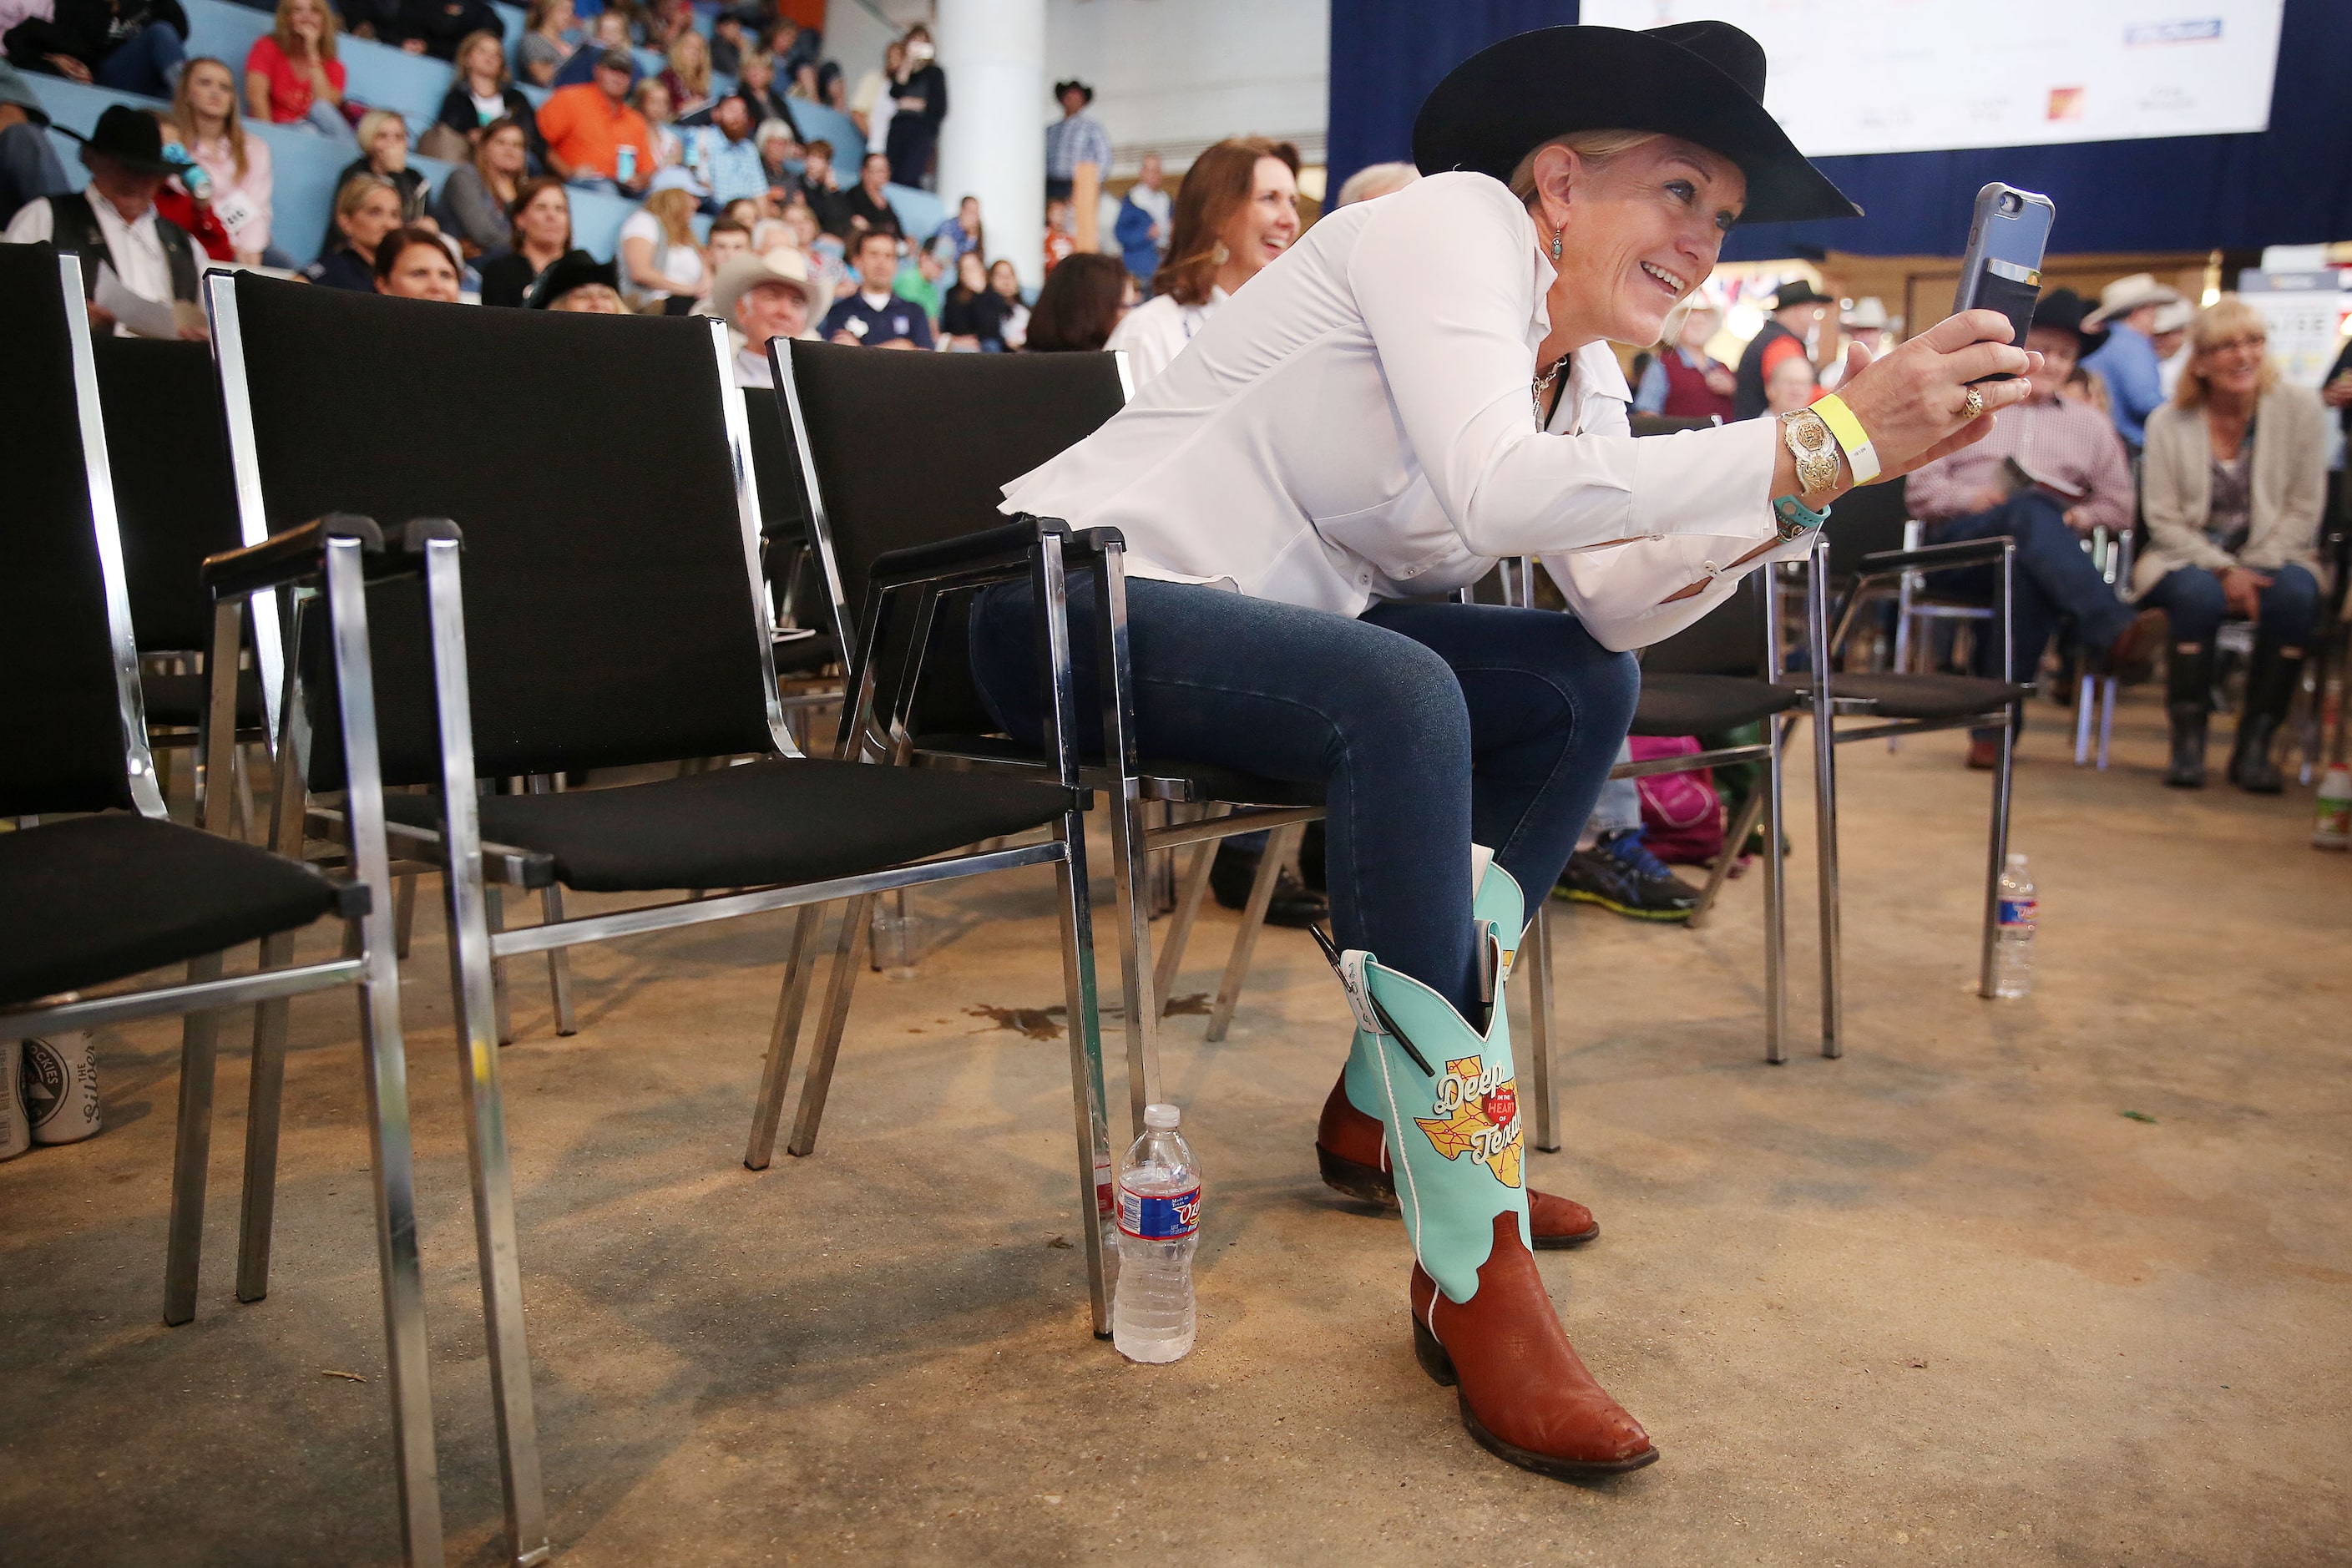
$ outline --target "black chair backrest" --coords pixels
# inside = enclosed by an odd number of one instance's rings
[[[1861,561],[1866,554],[1903,549],[1906,522],[1909,521],[1906,478],[1853,489],[1833,505],[1825,532],[1830,543],[1830,569],[1832,579],[1849,579],[1862,572]]]
[[[77,373],[91,374],[87,358],[77,364],[73,315],[87,322],[79,281],[68,295],[56,249],[41,245],[0,245],[0,343],[5,343],[6,371],[0,374],[0,474],[6,475],[7,499],[0,507],[0,817],[136,806],[127,758],[144,752],[134,668],[124,673],[130,633],[109,614],[109,574],[98,540],[111,528],[111,502],[103,438],[88,446]]]
[[[1773,569],[1768,566],[1747,573],[1729,597],[1691,626],[1646,649],[1641,658],[1643,674],[1661,673],[1723,675],[1768,679],[1765,670],[1765,572]]]
[[[1001,524],[1001,488],[1089,436],[1121,407],[1126,395],[1116,354],[919,354],[794,341],[789,366],[828,539],[846,648],[864,599],[871,563],[888,551],[948,540]],[[992,728],[965,673],[964,620],[958,605],[944,613],[930,651],[918,725],[927,731]]]
[[[419,515],[453,518],[465,531],[464,581],[477,770],[485,778],[773,750],[776,698],[728,417],[740,413],[714,321],[474,309],[306,286],[245,275],[213,281],[227,395],[234,408],[241,363],[266,524],[274,532],[331,511],[354,511],[393,525]],[[386,783],[436,782],[438,752],[420,589],[410,585],[373,616],[379,727]],[[312,679],[311,787],[338,787],[340,748],[319,708],[332,684]]]
[[[199,578],[205,556],[236,548],[242,542],[219,387],[210,351],[202,343],[103,336],[95,341],[97,370],[138,647],[147,652],[205,649],[211,642],[212,606]]]

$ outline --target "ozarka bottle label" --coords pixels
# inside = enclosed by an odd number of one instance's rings
[[[1193,1235],[1197,1231],[1202,1191],[1197,1185],[1184,1192],[1163,1195],[1147,1195],[1120,1185],[1119,1227],[1123,1234],[1149,1240],[1177,1240]]]
[[[2002,899],[1998,901],[1998,924],[2005,928],[2032,928],[2038,921],[2038,899],[2030,897],[2022,899]]]

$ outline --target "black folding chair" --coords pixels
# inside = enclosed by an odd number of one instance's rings
[[[356,989],[404,1560],[439,1565],[442,1554],[396,967],[385,927],[387,860],[375,756],[363,555],[383,546],[366,519],[313,521],[264,547],[214,558],[201,578],[216,605],[212,647],[236,647],[244,597],[322,582],[334,647],[328,671],[350,713],[344,879],[225,837],[226,792],[213,792],[208,833],[168,820],[146,731],[127,577],[79,260],[45,246],[0,246],[0,335],[10,346],[10,374],[0,377],[0,467],[10,475],[12,501],[0,526],[0,660],[8,671],[0,715],[13,742],[0,752],[0,814],[17,825],[0,836],[0,1043],[179,1015],[184,1022],[163,1318],[175,1326],[194,1317],[221,1011],[345,985]],[[278,1102],[259,1047],[256,1048],[237,1297],[254,1302],[265,1293]],[[226,975],[226,950],[293,933],[331,916],[347,922],[341,956]],[[186,981],[77,994],[184,963]],[[227,726],[207,727],[216,766],[230,742]],[[216,708],[229,712],[232,689],[225,679]]]
[[[203,343],[101,336],[93,339],[99,391],[110,450],[122,457],[114,477],[116,509],[129,584],[131,618],[137,636],[151,744],[163,748],[194,748],[208,694],[204,662],[211,634],[212,610],[199,578],[204,559],[242,544],[215,373],[210,353]],[[239,746],[230,752],[237,816],[248,835],[254,808],[242,745],[268,740],[260,680],[248,669],[238,678],[236,715]],[[201,817],[207,784],[205,758],[196,752],[194,793]]]
[[[1730,596],[1691,626],[1642,652],[1641,689],[1630,733],[1639,736],[1714,735],[1760,721],[1767,725],[1763,742],[1616,764],[1612,779],[1641,778],[1749,762],[1765,764],[1766,787],[1751,795],[1732,826],[1691,921],[1696,926],[1712,908],[1738,851],[1762,816],[1769,848],[1762,858],[1766,997],[1765,1060],[1775,1065],[1784,1062],[1786,910],[1780,847],[1784,821],[1784,752],[1804,696],[1774,679],[1785,662],[1781,643],[1782,616],[1778,568],[1768,566],[1746,575]],[[1534,927],[1527,938],[1536,1147],[1549,1152],[1559,1148],[1551,1069],[1553,972],[1549,889],[1530,890]],[[1522,604],[1533,604],[1534,563],[1522,561],[1507,580]],[[1835,905],[1823,900],[1824,946],[1832,945]]]
[[[1118,354],[916,355],[800,342],[771,347],[778,395],[797,441],[807,516],[845,636],[876,561],[893,550],[927,546],[1000,521],[1001,487],[1081,440],[1118,410],[1126,398],[1124,361]],[[1158,1096],[1157,1030],[1192,918],[1205,890],[1213,840],[1262,828],[1274,829],[1209,1024],[1208,1039],[1225,1034],[1290,835],[1324,813],[1320,792],[1175,758],[1139,757],[1130,705],[1125,584],[1118,551],[1106,552],[1091,584],[1105,682],[1103,731],[1109,759],[1087,758],[1081,777],[1107,800],[1117,891],[1131,1120],[1139,1134],[1144,1106]],[[937,673],[902,740],[918,763],[1024,774],[1052,769],[1053,760],[1000,733],[971,682],[961,603],[942,609],[942,633],[929,650]],[[1144,886],[1147,854],[1197,845],[1156,971]],[[1151,801],[1201,805],[1202,819],[1147,829],[1142,806]],[[797,1155],[813,1148],[823,1105],[803,1099],[789,1147]],[[766,1107],[746,1163],[766,1163],[778,1110]],[[819,1061],[830,1060],[834,1041],[819,1043]]]
[[[918,667],[876,708],[873,652],[889,611],[917,624],[935,592],[1027,573],[1039,586],[1041,648],[1065,715],[1071,688],[1061,585],[1066,540],[1058,525],[1006,524],[984,538],[875,563],[841,755],[803,758],[782,726],[759,554],[759,507],[723,325],[713,321],[477,310],[216,274],[207,290],[244,482],[274,526],[331,494],[389,515],[466,513],[465,563],[454,542],[427,547],[423,611],[379,620],[385,777],[436,786],[432,794],[390,796],[394,835],[438,866],[446,893],[480,1261],[511,1555],[519,1563],[548,1550],[499,1074],[490,967],[495,959],[824,902],[1020,867],[1052,866],[1063,940],[1081,1223],[1096,1331],[1108,1331],[1098,1171],[1108,1160],[1077,766],[1056,737],[1056,771],[1043,780],[979,777],[869,763],[856,738],[898,722]],[[484,903],[488,881],[626,894],[708,888],[739,890],[494,931]],[[479,795],[481,780],[700,758],[758,760],[624,786],[551,794]],[[781,1094],[814,963],[805,942],[783,987],[761,1097]],[[314,384],[320,353],[372,394],[363,435]],[[834,1035],[845,1014],[864,927],[847,921],[824,1005]],[[517,402],[561,408],[522,463],[509,447]],[[1048,837],[981,854],[961,847],[1042,828]],[[319,735],[335,728],[332,709],[316,702],[298,717]],[[309,789],[334,787],[313,756]]]
[[[1847,670],[1833,668],[1864,607],[1876,595],[1905,593],[1936,573],[1993,566],[1996,590],[1987,624],[1999,637],[2000,668],[2011,669],[2015,544],[2010,538],[1993,538],[1866,553],[1862,558],[1843,611],[1833,630],[1824,630],[1811,670],[1790,679],[1811,698],[1817,690],[1816,672],[1828,671],[1829,712],[1876,721],[1839,729],[1829,717],[1816,727],[1817,767],[1828,777],[1834,770],[1833,746],[1878,738],[1891,739],[1948,729],[1998,729],[1999,756],[1993,784],[1981,935],[1979,994],[1994,996],[1993,967],[1998,930],[1998,887],[2006,862],[2015,742],[2021,704],[2034,689],[2006,680],[1951,674]],[[1833,902],[1836,865],[1835,795],[1831,793],[1824,833],[1824,905]],[[1816,549],[1811,577],[1811,601],[1826,627],[1828,571],[1824,546]],[[1838,1025],[1825,1014],[1825,1034],[1834,1036]],[[1824,952],[1825,965],[1836,963],[1835,954]]]

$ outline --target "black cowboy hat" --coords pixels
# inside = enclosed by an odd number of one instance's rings
[[[65,133],[82,143],[82,160],[86,164],[93,154],[110,157],[131,172],[153,176],[173,176],[190,165],[184,162],[170,160],[163,155],[163,141],[160,124],[151,114],[126,104],[115,104],[104,109],[92,132],[87,137],[68,130]]]
[[[1076,79],[1056,82],[1053,89],[1053,97],[1057,103],[1064,94],[1075,90],[1082,94],[1086,103],[1090,105],[1095,96],[1095,91],[1091,87]]]
[[[597,262],[587,251],[574,248],[549,266],[530,292],[525,303],[531,309],[550,309],[559,299],[577,289],[596,283],[619,289],[618,269],[614,262]]]
[[[1726,23],[1702,20],[1638,32],[1595,26],[1554,26],[1523,33],[1489,47],[1454,68],[1433,89],[1416,117],[1412,143],[1415,163],[1425,174],[1465,169],[1506,181],[1531,150],[1558,136],[1579,131],[1622,129],[1663,132],[1702,145],[1731,160],[1745,174],[1748,186],[1743,223],[1857,216],[1861,210],[1805,159],[1763,105],[1767,62],[1761,47],[1747,33]]]
[[[1833,297],[1820,292],[1808,279],[1798,279],[1781,285],[1774,296],[1769,309],[1776,311],[1782,309],[1803,305],[1838,303]]]
[[[2084,327],[2084,319],[2094,309],[2072,289],[2063,287],[2047,291],[2039,298],[2033,311],[2030,326],[2073,331],[2077,337],[2083,351],[2086,352],[2105,338],[2105,331]]]

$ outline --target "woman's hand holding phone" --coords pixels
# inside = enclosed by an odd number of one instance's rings
[[[1869,437],[1881,462],[1881,479],[1895,479],[1984,437],[1997,411],[2026,401],[2032,392],[2029,376],[2042,368],[2042,355],[2013,345],[2014,326],[2004,314],[1989,309],[1958,313],[1874,360],[1859,343],[1850,345],[1839,394]],[[1967,410],[1971,390],[1980,397],[1982,413],[1971,418]],[[2001,373],[2017,379],[1987,383],[1981,378]]]

